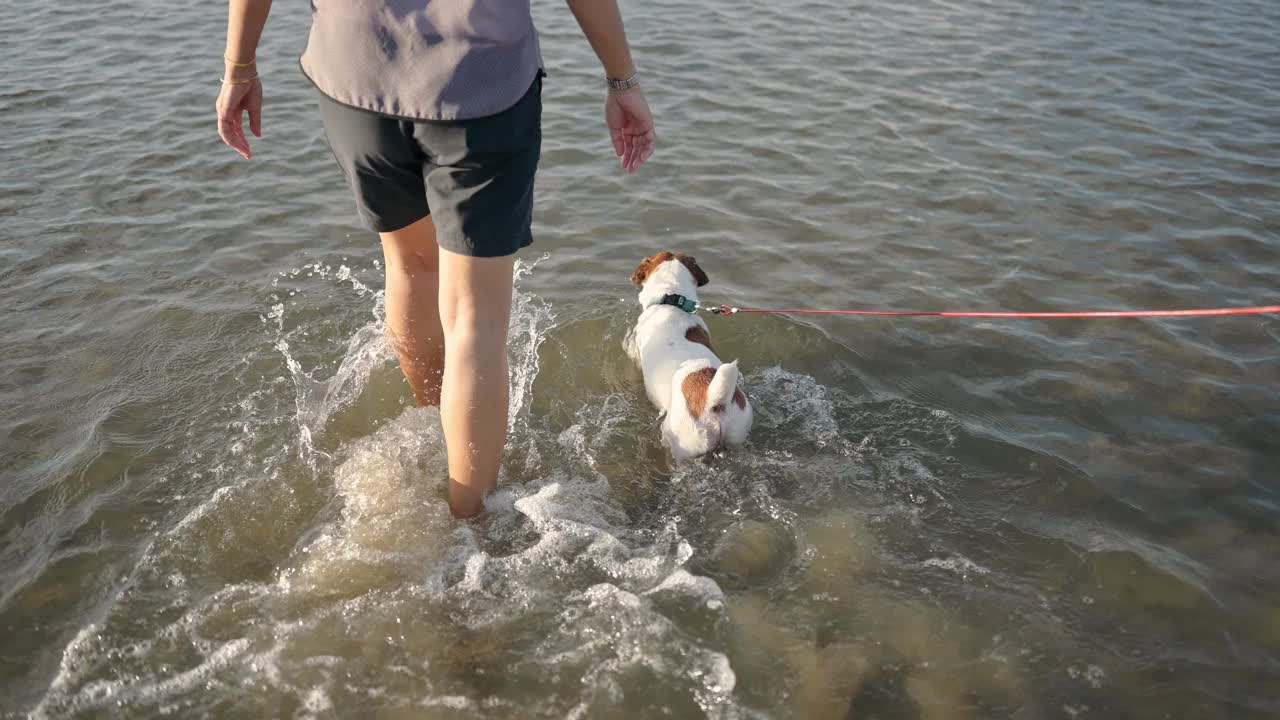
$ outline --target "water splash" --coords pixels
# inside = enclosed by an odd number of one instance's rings
[[[188,513],[149,549],[102,622],[72,641],[38,712],[50,717],[120,708],[185,712],[199,706],[200,687],[240,684],[294,697],[304,715],[352,706],[350,686],[336,671],[355,659],[387,670],[369,678],[365,689],[393,705],[409,698],[419,707],[452,708],[481,716],[506,717],[521,695],[557,716],[586,717],[611,698],[644,696],[658,686],[669,709],[698,708],[709,717],[735,717],[735,674],[713,638],[691,633],[684,609],[695,609],[696,622],[713,626],[724,611],[724,594],[715,582],[686,568],[695,551],[672,520],[653,528],[635,527],[600,468],[610,421],[551,433],[534,418],[529,395],[539,371],[539,349],[555,327],[556,317],[542,300],[516,288],[511,335],[513,453],[539,455],[517,478],[505,477],[484,518],[459,523],[447,511],[443,441],[435,409],[409,408],[366,435],[344,442],[328,436],[335,414],[361,397],[374,375],[393,359],[384,337],[380,292],[371,291],[345,271],[315,264],[285,274],[304,284],[293,292],[333,291],[333,279],[372,315],[351,330],[336,368],[310,347],[325,337],[303,307],[278,298],[262,316],[287,375],[267,382],[293,386],[293,412],[274,421],[291,423],[297,452],[282,460],[256,438],[264,425],[245,419],[239,433],[245,437],[218,462],[233,479]],[[199,590],[224,573],[218,566],[250,561],[263,545],[261,538],[279,554],[268,577]],[[480,690],[488,662],[509,674],[509,696],[487,695]],[[165,621],[146,628],[129,623],[159,597],[166,598]],[[267,424],[270,413],[256,405],[244,414]],[[244,402],[265,404],[270,393],[256,389]],[[629,406],[615,403],[600,410],[611,417]],[[535,266],[520,264],[516,280],[527,279]],[[553,674],[557,690],[548,697],[547,678]],[[456,677],[440,668],[469,667]],[[192,556],[191,547],[214,550]]]

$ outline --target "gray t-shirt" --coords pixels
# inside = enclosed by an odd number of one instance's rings
[[[424,120],[459,120],[493,115],[514,105],[528,89],[542,67],[538,36],[531,17],[530,0],[311,0],[313,21],[308,43],[300,61],[303,70],[320,91],[340,103],[389,115]]]

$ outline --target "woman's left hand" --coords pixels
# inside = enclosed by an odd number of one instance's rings
[[[261,81],[257,77],[256,69],[250,74],[239,73],[241,78],[237,78],[235,73],[224,76],[227,81],[223,85],[216,103],[219,135],[226,144],[247,159],[251,157],[251,150],[243,129],[243,115],[247,112],[249,116],[249,127],[254,136],[261,137],[261,115],[263,100],[263,91]],[[241,82],[242,78],[253,78],[241,84],[231,84]]]

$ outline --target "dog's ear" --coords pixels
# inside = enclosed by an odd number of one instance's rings
[[[693,257],[680,253],[675,256],[692,274],[698,287],[706,286],[709,282],[709,278],[697,263]]]
[[[631,281],[638,286],[643,286],[651,272],[663,263],[673,258],[675,256],[670,252],[665,251],[644,259],[631,277]]]
[[[640,264],[631,276],[631,282],[637,286],[642,287],[649,274],[652,270],[652,257],[646,257]]]

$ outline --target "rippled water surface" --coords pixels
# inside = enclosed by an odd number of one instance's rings
[[[536,3],[549,72],[535,245],[523,256],[512,340],[515,409],[502,488],[483,519],[459,524],[444,509],[442,444],[435,410],[416,408],[382,337],[379,247],[357,218],[317,123],[314,94],[296,67],[308,20],[306,2],[278,0],[260,54],[266,79],[265,132],[250,163],[218,144],[212,115],[225,9],[220,3],[6,1],[1,7],[0,154],[0,717],[811,718],[1280,718],[1280,318],[1061,322],[787,318],[764,315],[710,321],[721,354],[740,358],[758,415],[750,447],[725,458],[673,468],[622,341],[638,310],[626,278],[642,256],[668,247],[694,253],[712,278],[705,300],[755,306],[1026,310],[1249,305],[1280,300],[1280,13],[1271,0],[1058,2],[629,2],[624,10],[659,122],[660,154],[635,178],[616,171],[602,127],[596,64],[562,3]]]

